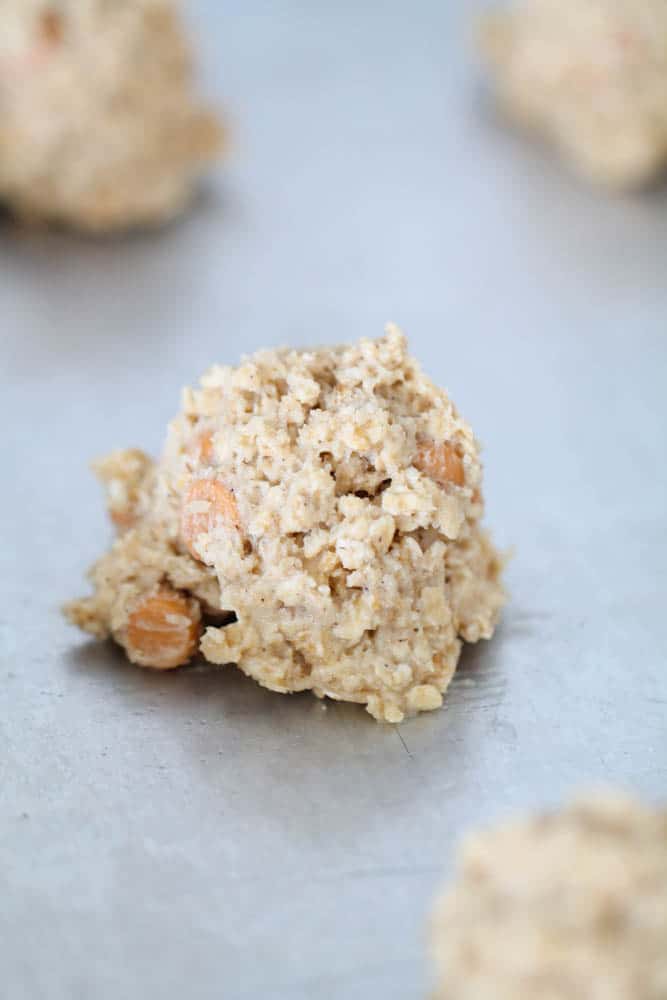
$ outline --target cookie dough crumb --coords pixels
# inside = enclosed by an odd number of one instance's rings
[[[137,449],[114,451],[104,458],[93,463],[93,470],[105,488],[107,499],[107,510],[114,525],[120,530],[125,530],[137,523],[142,514],[142,501],[150,489],[148,481],[153,471],[153,462],[145,453]]]
[[[443,700],[442,695],[439,690],[435,686],[428,684],[417,685],[410,689],[407,699],[408,705],[410,709],[416,712],[421,711],[431,711],[441,707]]]
[[[432,928],[433,951],[439,975],[434,1000],[563,1000],[663,1000],[667,995],[667,811],[656,812],[621,797],[608,794],[581,800],[558,813],[529,819],[470,837],[464,845],[456,879],[437,905]]]
[[[202,620],[201,652],[212,664],[235,665],[264,686],[281,693],[311,690],[317,696],[362,703],[376,719],[398,724],[410,714],[437,709],[456,669],[462,642],[491,637],[505,598],[500,580],[502,562],[482,527],[482,472],[477,442],[445,392],[432,383],[408,353],[406,339],[391,325],[383,338],[335,348],[260,351],[235,368],[217,365],[202,377],[198,388],[184,391],[182,411],[170,425],[163,457],[155,465],[139,450],[115,452],[95,467],[108,493],[108,507],[119,534],[114,546],[91,570],[94,593],[66,608],[70,620],[95,636],[112,636],[138,665],[162,668],[180,665],[194,653]],[[172,606],[176,600],[187,603],[180,612]]]
[[[510,117],[552,141],[592,181],[611,188],[633,188],[650,182],[667,163],[667,6],[660,0],[517,0],[508,8],[489,14],[482,22],[480,34],[482,51],[487,61],[500,104]]]
[[[197,104],[193,90],[190,52],[174,2],[160,0],[5,0],[0,9],[0,198],[20,217],[29,221],[51,221],[90,231],[105,231],[166,221],[179,213],[188,202],[200,172],[221,147],[222,129],[214,114]]]

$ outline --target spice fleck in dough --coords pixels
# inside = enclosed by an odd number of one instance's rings
[[[171,218],[184,209],[203,166],[220,149],[221,129],[213,114],[197,105],[193,93],[189,50],[174,4],[167,0],[3,0],[0,10],[0,197],[20,217],[32,221],[53,221],[86,230],[107,231],[139,224],[155,224]]]
[[[438,970],[438,985],[433,1000],[658,1000],[667,998],[667,812],[655,812],[620,797],[607,795],[580,801],[557,814],[542,816],[471,837],[465,844],[456,880],[437,905],[432,931],[433,948]]]
[[[504,598],[499,580],[500,560],[482,528],[481,471],[477,443],[445,393],[434,385],[408,355],[404,336],[391,325],[383,338],[331,349],[260,351],[237,368],[215,366],[201,379],[200,388],[184,390],[182,412],[170,426],[163,458],[155,467],[138,451],[116,452],[96,467],[107,488],[110,513],[120,533],[113,547],[91,571],[95,595],[68,606],[69,619],[96,636],[113,635],[134,662],[161,669],[176,666],[191,658],[203,618],[202,652],[213,664],[235,664],[261,684],[279,693],[312,690],[315,694],[364,704],[375,718],[398,723],[406,714],[438,708],[456,667],[462,639],[473,642],[492,635]],[[140,621],[148,606],[147,627]]]
[[[517,0],[508,9],[488,15],[482,24],[481,41],[501,103],[510,116],[554,142],[577,167],[594,181],[613,188],[632,188],[650,181],[667,163],[667,5],[661,0]]]

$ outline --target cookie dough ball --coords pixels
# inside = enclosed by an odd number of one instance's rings
[[[95,232],[166,221],[184,209],[201,169],[220,147],[221,130],[214,116],[196,103],[192,90],[189,52],[174,5],[168,0],[4,0],[0,10],[0,197],[18,216],[33,221],[52,221]]]
[[[515,119],[549,139],[592,181],[614,188],[631,188],[649,182],[667,162],[667,6],[660,0],[517,0],[508,10],[489,15],[482,25],[481,42],[502,107]]]
[[[667,812],[655,812],[619,797],[606,796],[580,801],[557,814],[537,817],[472,837],[465,844],[456,880],[437,906],[433,928],[433,949],[438,968],[438,986],[433,1000],[663,1000],[667,995]]]
[[[407,352],[405,337],[393,326],[382,339],[329,349],[260,351],[237,367],[216,366],[203,376],[199,388],[184,392],[183,410],[170,427],[163,457],[155,467],[139,452],[117,452],[97,467],[108,489],[110,514],[122,534],[92,572],[95,595],[69,606],[69,618],[94,635],[112,635],[136,663],[156,667],[184,662],[193,651],[186,640],[194,635],[195,615],[179,612],[180,635],[169,635],[165,655],[152,663],[150,649],[128,640],[128,622],[142,616],[142,602],[166,591],[197,602],[206,625],[200,649],[213,664],[235,664],[261,684],[282,693],[311,690],[317,695],[364,704],[375,718],[398,723],[405,715],[439,707],[457,664],[463,639],[472,642],[492,635],[504,598],[499,579],[500,559],[482,528],[482,474],[477,443],[445,392],[430,381]]]

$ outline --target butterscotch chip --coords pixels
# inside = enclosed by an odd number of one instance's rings
[[[441,485],[453,484],[463,487],[465,480],[463,462],[454,445],[450,442],[420,441],[414,461],[415,466]]]
[[[483,19],[479,37],[500,105],[516,121],[552,142],[578,169],[596,183],[615,188],[630,188],[647,183],[664,169],[667,159],[667,7],[663,0],[516,0]]]
[[[155,224],[175,217],[187,204],[205,164],[221,150],[222,129],[215,115],[199,105],[193,87],[190,50],[176,6],[169,0],[65,0],[48,5],[41,0],[3,0],[0,10],[0,197],[17,215],[30,221],[51,221],[91,231],[108,231],[136,225]]]
[[[69,607],[69,617],[92,634],[122,636],[135,601],[163,581],[182,593],[196,596],[207,621],[200,649],[211,663],[236,666],[265,686],[280,693],[309,690],[320,696],[361,703],[377,719],[399,724],[409,714],[437,709],[455,670],[463,641],[491,638],[505,596],[499,579],[502,562],[480,524],[482,505],[473,499],[481,489],[482,470],[475,438],[446,395],[418,368],[399,330],[390,325],[384,337],[335,348],[260,351],[235,367],[215,366],[183,394],[183,410],[170,425],[163,457],[136,489],[129,471],[112,462],[109,469],[122,510],[129,508],[136,520],[92,570],[94,595]]]
[[[221,526],[223,530],[229,529],[236,530],[240,528],[239,513],[233,493],[219,480],[211,479],[195,479],[184,494],[181,515],[181,537],[186,547],[195,558],[207,561],[203,556],[201,546],[203,536],[204,542]]]
[[[162,585],[155,591],[141,597],[134,605],[130,611],[122,642],[130,660],[142,666],[158,669],[171,669],[187,663],[196,652],[200,631],[201,614],[198,603],[167,586]]]
[[[190,448],[190,453],[195,463],[204,466],[213,464],[215,454],[213,442],[213,433],[209,429],[198,433],[195,437]]]
[[[599,1000],[661,1000],[667,996],[667,812],[651,810],[624,798],[608,795],[581,801],[557,813],[521,821],[470,837],[463,846],[456,877],[437,905],[432,926],[432,942],[439,978],[434,1000]]]
[[[41,34],[45,41],[51,44],[57,44],[62,40],[64,32],[64,21],[60,13],[54,9],[47,9],[42,13],[40,23]]]

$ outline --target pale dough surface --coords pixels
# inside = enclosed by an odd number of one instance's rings
[[[219,150],[222,132],[214,115],[198,104],[193,93],[190,51],[175,4],[168,0],[5,0],[0,5],[0,199],[25,220],[58,222],[86,230],[102,231],[168,220],[182,210],[205,163]]]
[[[554,142],[582,173],[601,185],[627,189],[649,182],[667,163],[667,4],[659,0],[517,0],[508,7],[487,16],[482,25],[481,40],[499,100],[510,116]]]
[[[667,997],[667,812],[656,812],[616,795],[606,794],[577,802],[559,813],[530,819],[473,836],[465,843],[455,882],[438,903],[432,929],[433,950],[438,969],[438,986],[433,1000],[663,1000]]]
[[[260,351],[237,367],[216,366],[204,375],[198,388],[184,390],[182,410],[170,426],[162,460],[155,466],[137,451],[115,453],[97,466],[107,486],[111,515],[122,534],[91,572],[95,595],[70,605],[69,618],[94,635],[115,637],[134,660],[152,667],[128,631],[128,622],[144,596],[166,586],[198,602],[205,626],[200,645],[205,658],[217,664],[234,663],[261,684],[278,692],[312,690],[315,694],[364,704],[375,718],[396,723],[415,711],[438,708],[458,662],[462,642],[491,637],[505,596],[499,581],[501,561],[480,525],[482,472],[476,440],[444,391],[434,385],[408,353],[404,336],[391,325],[384,337],[338,348]]]

